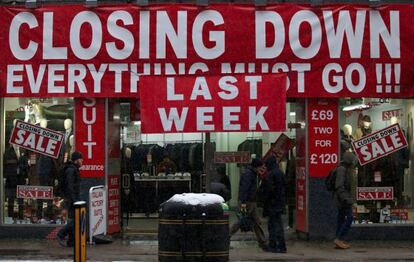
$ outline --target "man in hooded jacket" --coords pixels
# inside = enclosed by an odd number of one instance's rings
[[[347,249],[351,246],[343,240],[351,227],[353,219],[352,206],[354,202],[351,191],[351,181],[352,169],[356,167],[357,160],[356,156],[351,152],[345,152],[341,164],[337,167],[335,184],[334,201],[338,209],[337,223],[336,234],[336,238],[334,242],[337,248],[342,249]]]
[[[285,211],[286,187],[285,174],[280,170],[275,156],[271,155],[265,160],[265,164],[267,169],[267,175],[266,179],[263,183],[267,184],[265,193],[266,199],[264,208],[269,217],[268,220],[268,226],[269,238],[268,251],[276,253],[285,253],[287,252],[284,235],[284,231],[282,219],[282,215]]]
[[[65,168],[65,187],[63,188],[64,204],[65,207],[68,211],[68,222],[57,234],[57,239],[60,245],[63,246],[74,247],[74,207],[73,205],[75,202],[80,200],[80,173],[79,169],[82,165],[83,161],[82,153],[76,151],[71,154],[71,161],[68,161],[63,168]],[[68,240],[64,241],[66,236],[68,236]]]

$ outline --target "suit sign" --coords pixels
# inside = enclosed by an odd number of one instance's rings
[[[47,128],[43,128],[39,126],[30,124],[22,121],[18,120],[14,128],[9,142],[20,147],[57,159],[63,142],[64,136],[63,134]]]
[[[364,165],[397,151],[403,148],[408,146],[406,139],[398,123],[384,129],[378,131],[353,142],[352,145],[358,158],[360,164]]]

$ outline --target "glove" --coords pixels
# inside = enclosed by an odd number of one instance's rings
[[[247,214],[247,208],[246,204],[241,204],[240,207],[240,213],[245,214]]]

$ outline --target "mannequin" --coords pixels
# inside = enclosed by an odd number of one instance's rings
[[[51,186],[51,182],[54,181],[56,170],[55,163],[51,157],[44,155],[40,154],[38,155],[37,166],[37,174],[39,178],[39,182],[41,186]],[[37,211],[37,215],[39,219],[43,217],[42,210],[43,212],[43,200],[38,199],[37,201],[38,205]],[[47,128],[47,123],[48,123],[46,119],[42,118],[43,119],[40,119],[39,123],[42,128]],[[50,205],[50,201],[48,199],[48,206]]]
[[[27,105],[24,106],[25,113],[25,117],[24,121],[33,124],[38,124],[42,118],[42,109],[40,105],[29,101]]]
[[[359,139],[363,137],[372,133],[372,129],[371,125],[372,125],[371,119],[369,115],[364,115],[361,122],[361,126],[356,130],[354,135],[355,139]]]
[[[61,163],[61,164],[65,163],[68,159],[73,150],[73,137],[72,120],[68,118],[64,120],[64,130],[65,128],[64,140],[62,146],[61,151],[63,155],[62,160],[59,161],[62,161],[63,159],[63,163]],[[70,141],[72,138],[72,142]]]
[[[404,189],[404,179],[405,169],[409,168],[409,160],[410,156],[409,151],[407,147],[405,147],[391,154],[391,158],[392,162],[396,165],[393,165],[395,169],[394,171],[395,175],[394,179],[391,179],[394,187],[394,194],[400,204],[402,201],[402,193]],[[399,123],[399,119],[395,116],[393,116],[390,120],[390,125],[393,125]],[[402,130],[405,136],[406,136],[406,131]]]
[[[4,177],[5,187],[5,197],[7,198],[8,208],[8,217],[14,217],[14,209],[16,197],[16,189],[17,185],[23,185],[27,184],[28,171],[29,171],[28,161],[25,150],[20,148],[16,145],[10,144],[8,148],[6,148],[3,158],[4,159],[3,166]],[[17,199],[18,205],[18,218],[23,220],[23,201],[22,197]],[[13,122],[14,127],[16,125],[17,119],[16,118]]]
[[[342,128],[340,145],[341,149],[341,157],[347,151],[352,151],[352,142],[354,139],[352,135],[352,126],[348,124],[345,124]]]

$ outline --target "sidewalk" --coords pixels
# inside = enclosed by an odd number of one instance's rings
[[[230,257],[230,261],[414,261],[414,242],[386,241],[387,242],[373,241],[358,241],[352,243],[353,247],[348,250],[337,250],[333,248],[333,243],[325,242],[289,240],[287,244],[288,248],[288,254],[280,254],[266,253],[259,249],[255,241],[247,240],[231,241]],[[51,261],[62,260],[71,261],[73,249],[60,247],[56,241],[52,240],[40,240],[0,239],[0,261],[11,260],[32,260],[43,261],[47,260]],[[157,253],[158,249],[157,240],[138,240],[116,239],[112,244],[89,246],[87,248],[87,261],[143,261],[147,262],[158,261]]]

